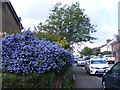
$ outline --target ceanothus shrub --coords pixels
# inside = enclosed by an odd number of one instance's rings
[[[2,72],[5,73],[3,72],[18,74],[22,74],[22,75],[26,74],[35,73],[40,73],[38,74],[44,73],[48,71],[53,70],[59,72],[61,68],[62,67],[67,64],[70,64],[70,66],[73,62],[73,57],[72,53],[59,46],[53,42],[48,41],[45,39],[39,40],[34,34],[34,33],[28,30],[22,34],[10,35],[6,35],[2,40],[2,46],[3,50],[2,55],[3,60],[2,61]]]

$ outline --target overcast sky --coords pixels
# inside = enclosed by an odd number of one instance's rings
[[[51,9],[52,11],[54,5],[58,2],[62,2],[62,4],[67,4],[71,5],[71,3],[75,3],[75,2],[79,1],[81,10],[82,9],[85,9],[85,15],[86,13],[88,17],[90,17],[91,22],[93,25],[97,25],[96,29],[97,31],[94,35],[94,36],[99,39],[95,41],[94,44],[88,44],[90,43],[85,44],[87,45],[92,48],[92,47],[96,47],[106,43],[106,39],[113,39],[115,34],[119,33],[118,32],[118,4],[119,0],[86,0],[10,0],[18,16],[22,18],[22,23],[23,25],[26,29],[32,26],[33,26],[33,24],[37,26],[39,22],[44,22],[47,18],[49,15]]]

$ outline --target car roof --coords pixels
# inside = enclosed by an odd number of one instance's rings
[[[92,58],[89,60],[103,60],[105,59],[99,58]]]

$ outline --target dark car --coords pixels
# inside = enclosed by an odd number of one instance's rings
[[[75,63],[78,63],[76,62],[80,60],[80,58],[79,57],[75,57],[74,60]]]
[[[115,60],[108,60],[107,63],[110,64],[115,64]]]
[[[103,75],[102,80],[102,85],[105,90],[110,90],[108,89],[113,90],[120,90],[120,61],[119,61],[114,65],[113,65],[111,69],[106,71],[107,72]]]

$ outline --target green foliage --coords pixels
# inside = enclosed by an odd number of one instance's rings
[[[63,39],[67,40],[67,42],[71,44],[79,42],[85,42],[90,41],[90,42],[95,39],[95,38],[90,35],[92,33],[97,31],[94,29],[94,25],[91,25],[90,20],[86,14],[84,14],[84,10],[82,9],[80,9],[80,4],[77,2],[75,3],[70,6],[66,5],[62,6],[62,4],[60,3],[56,3],[58,4],[54,5],[53,10],[51,10],[52,14],[51,12],[50,15],[46,21],[44,25],[43,26],[41,22],[38,27],[38,28],[40,31],[41,32],[48,32],[48,33],[60,35],[60,38]]]
[[[97,55],[102,54],[102,52],[98,51],[94,51],[93,54],[94,55],[99,56]]]
[[[55,84],[58,82],[55,82],[55,78],[57,77],[61,77],[60,83],[61,81],[61,87],[64,88],[75,88],[75,85],[72,77],[73,75],[73,73],[71,67],[68,66],[70,65],[67,65],[65,66],[60,70],[62,71],[58,73],[52,72],[53,71],[43,74],[38,74],[36,73],[28,75],[19,75],[4,73],[2,75],[2,86],[3,90],[5,88],[55,88]]]
[[[75,88],[75,84],[73,78],[73,72],[71,67],[69,67],[69,70],[68,68],[64,75],[62,81],[62,86],[61,84],[62,88],[69,88],[67,89]]]
[[[93,55],[97,55],[96,56],[100,54],[103,55],[111,54],[111,51],[105,51],[101,52],[99,51],[95,51],[94,50]]]
[[[46,40],[51,41],[55,41],[55,43],[64,48],[70,51],[72,51],[72,48],[71,48],[69,43],[65,40],[61,40],[59,37],[59,35],[52,34],[48,33],[37,32],[36,35],[39,39],[46,38]]]
[[[65,40],[60,40],[55,43],[63,47],[68,47],[69,45],[69,43]]]
[[[13,32],[8,32],[7,34],[11,35],[12,34],[18,34],[16,33],[21,34],[22,34],[21,30],[13,30]]]
[[[90,48],[86,46],[85,48],[84,46],[84,49],[81,49],[83,50],[79,53],[86,56],[91,55],[93,55],[93,50]]]
[[[111,51],[103,51],[102,54],[104,55],[111,54]]]
[[[54,88],[54,81],[55,73],[53,72],[48,72],[50,73],[40,74],[36,74],[38,73],[34,74],[22,76],[20,76],[13,74],[3,73],[2,76],[2,88]]]
[[[54,34],[47,33],[37,32],[36,35],[39,39],[46,38],[47,41],[58,41],[59,40],[59,36]]]
[[[65,40],[59,40],[55,42],[57,43],[55,44],[57,44],[62,47],[68,50],[72,51],[72,48],[71,48],[69,43]]]

